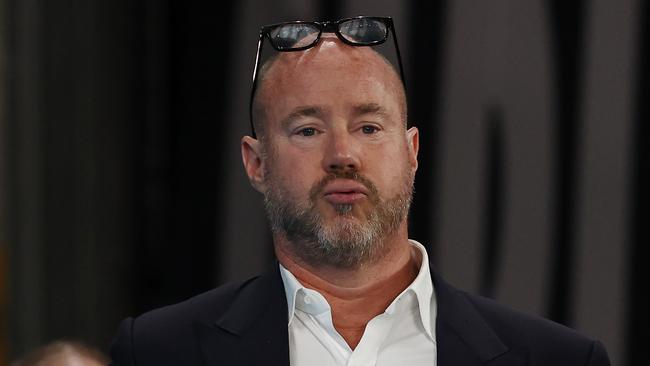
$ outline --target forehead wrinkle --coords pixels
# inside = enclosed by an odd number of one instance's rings
[[[266,86],[276,84],[281,84],[282,80],[299,77],[309,70],[328,69],[349,69],[357,66],[362,70],[367,70],[375,67],[379,72],[371,74],[381,80],[380,75],[386,76],[383,81],[390,81],[392,85],[396,78],[397,83],[401,85],[401,80],[392,65],[382,56],[371,47],[365,46],[352,46],[342,42],[332,34],[332,37],[322,36],[321,40],[316,46],[304,51],[292,52],[281,52],[274,57],[263,78],[260,79],[260,90]]]

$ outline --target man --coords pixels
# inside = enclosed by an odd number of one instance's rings
[[[335,23],[283,24],[262,28],[260,48],[265,34],[277,50],[282,51],[255,73],[252,119],[256,135],[243,137],[241,147],[244,166],[253,188],[263,193],[279,266],[270,273],[238,284],[229,284],[176,305],[159,309],[122,323],[111,352],[116,365],[267,365],[609,365],[603,346],[559,325],[510,310],[488,300],[453,289],[431,270],[425,248],[407,237],[407,217],[417,163],[419,137],[417,127],[407,128],[406,100],[401,78],[386,60],[367,45],[386,37],[393,23],[384,18],[356,18]]]

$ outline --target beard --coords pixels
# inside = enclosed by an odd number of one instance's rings
[[[386,253],[386,237],[396,232],[407,216],[412,199],[414,175],[406,167],[403,172],[403,188],[393,197],[382,200],[376,187],[371,181],[355,171],[336,171],[325,176],[310,189],[308,201],[300,201],[293,199],[289,190],[268,169],[265,178],[269,188],[265,195],[265,206],[272,232],[285,235],[294,254],[306,263],[315,266],[325,265],[340,268],[354,268],[366,263],[372,263]],[[368,190],[369,211],[359,216],[357,211],[363,211],[358,203],[333,205],[334,217],[328,219],[318,205],[326,186],[334,179],[349,179],[363,184]]]

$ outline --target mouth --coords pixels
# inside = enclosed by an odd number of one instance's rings
[[[325,200],[334,205],[349,204],[353,204],[368,197],[368,189],[362,184],[356,181],[347,179],[345,180],[337,180],[333,181],[325,187],[323,196]]]

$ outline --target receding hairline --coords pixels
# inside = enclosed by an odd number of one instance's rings
[[[287,55],[287,52],[278,52],[265,61],[259,69],[257,77],[257,85],[253,95],[252,113],[253,125],[256,133],[260,138],[264,138],[264,122],[266,117],[264,105],[258,97],[260,92],[266,84],[269,74],[283,55]],[[381,61],[388,69],[392,79],[390,84],[394,86],[395,92],[398,99],[398,103],[400,110],[400,115],[405,126],[407,125],[407,108],[406,93],[403,81],[401,75],[392,63],[383,55],[371,47],[363,47],[369,50],[372,55],[378,57]],[[355,48],[358,46],[351,46],[337,41],[338,47],[351,47]]]

